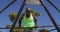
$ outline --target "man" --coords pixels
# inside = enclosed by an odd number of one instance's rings
[[[26,8],[26,9],[25,13],[20,16],[19,20],[18,24],[19,22],[19,27],[21,27],[21,20],[25,21],[24,22],[24,26],[22,27],[27,27],[23,29],[25,30],[31,30],[28,32],[34,32],[32,30],[34,29],[32,28],[27,28],[30,27],[37,27],[38,26],[37,23],[37,19],[34,13],[31,13],[31,8]]]

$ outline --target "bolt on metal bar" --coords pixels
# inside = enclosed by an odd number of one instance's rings
[[[14,0],[10,3],[0,11],[0,14],[5,11],[8,7],[12,5],[16,0]]]
[[[59,32],[60,32],[60,31],[55,21],[50,13],[45,5],[42,1],[43,0],[40,0],[41,3],[46,12],[50,18],[53,24],[57,30]]]
[[[24,0],[19,10],[16,18],[10,30],[10,32],[13,32],[13,30],[19,17],[25,5],[26,0]]]
[[[47,0],[58,12],[60,12],[60,10],[49,0]]]

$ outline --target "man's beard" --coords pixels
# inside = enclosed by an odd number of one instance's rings
[[[26,13],[26,17],[29,18],[30,17],[30,13]]]

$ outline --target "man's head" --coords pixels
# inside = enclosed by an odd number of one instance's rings
[[[26,11],[25,11],[28,18],[30,15],[31,8],[26,8]]]
[[[30,12],[31,10],[31,8],[26,8],[26,11],[24,12]]]

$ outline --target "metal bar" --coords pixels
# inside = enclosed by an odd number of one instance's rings
[[[48,31],[53,31],[57,29],[52,29]]]
[[[8,7],[12,5],[16,0],[14,0],[10,3],[0,11],[0,14],[5,11]]]
[[[57,30],[59,32],[60,32],[60,31],[55,21],[50,13],[43,2],[41,1],[43,0],[40,0],[41,3],[46,12],[50,18],[53,24]]]
[[[47,27],[45,28],[50,27],[55,27],[53,26],[41,26],[39,27],[27,27],[30,28],[42,28]],[[18,29],[22,28],[22,29],[26,27],[17,27],[13,29]],[[10,29],[12,28],[8,28],[0,27],[0,29]],[[59,24],[58,26],[60,26]]]
[[[52,29],[48,31],[53,31],[57,29]],[[60,28],[59,27],[59,29],[60,29]]]
[[[60,12],[60,10],[49,0],[47,0],[58,12]]]
[[[10,32],[12,32],[14,28],[19,17],[25,5],[26,0],[24,0],[19,10],[16,18],[10,30]]]
[[[29,28],[44,28],[44,26],[42,27],[19,27],[13,29],[18,29]],[[10,28],[0,28],[1,29],[12,29]]]

